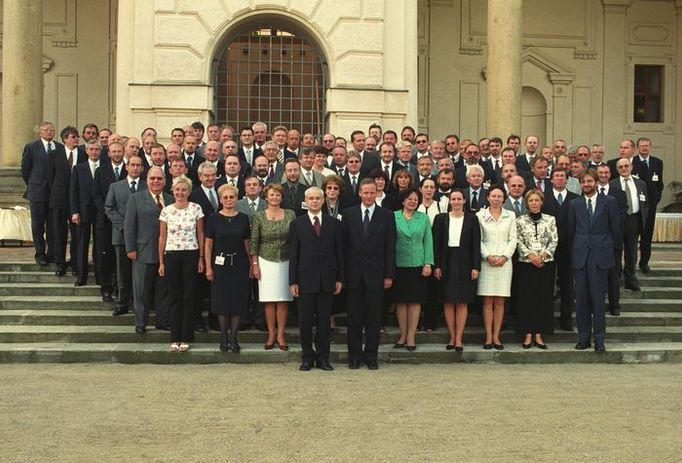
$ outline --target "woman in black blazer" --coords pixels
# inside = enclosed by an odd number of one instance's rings
[[[446,349],[463,352],[462,337],[468,314],[468,303],[474,302],[476,298],[476,282],[481,266],[480,243],[480,231],[477,216],[465,212],[466,199],[463,189],[454,189],[449,196],[451,212],[438,214],[434,221],[433,228],[435,269],[434,274],[435,278],[442,282],[443,288],[444,314],[449,334],[449,339]]]

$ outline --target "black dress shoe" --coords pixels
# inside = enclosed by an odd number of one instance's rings
[[[526,343],[522,343],[522,348],[525,349],[530,349],[532,347],[533,343],[534,342],[531,342],[527,344]]]
[[[651,270],[648,264],[643,264],[639,266],[640,270],[644,273],[650,273],[651,271]]]
[[[63,276],[66,274],[66,270],[65,267],[57,267],[56,272],[55,270],[55,275],[58,276]]]
[[[626,284],[624,287],[629,290],[637,292],[642,290],[641,289],[640,286],[636,284]]]
[[[112,312],[113,317],[114,316],[118,316],[123,315],[128,313],[128,309],[129,308],[120,306],[122,307],[116,306]]]
[[[207,331],[207,330],[206,326],[202,323],[200,324],[196,324],[195,327],[195,331],[198,332],[206,333]]]
[[[348,366],[348,368],[352,370],[356,370],[359,369],[360,365],[359,361],[355,360],[350,360]]]
[[[240,353],[241,350],[240,345],[237,341],[235,341],[230,344],[230,350],[234,353]]]
[[[310,371],[312,368],[312,362],[307,361],[303,361],[300,366],[299,369],[299,371]]]
[[[374,360],[367,360],[367,364],[368,370],[378,370],[379,366],[378,367],[378,362]]]
[[[113,300],[111,293],[109,290],[106,290],[102,289],[101,292],[102,301],[105,302],[112,302]]]
[[[333,371],[334,369],[333,367],[328,360],[324,359],[323,359],[316,361],[316,368],[326,371]]]
[[[609,311],[610,315],[615,316],[620,316],[621,314],[620,309],[618,308],[610,308]]]
[[[538,347],[540,349],[545,350],[547,349],[547,345],[544,343],[538,343],[536,340],[534,343],[536,347]]]
[[[486,350],[491,350],[493,348],[493,344],[491,343],[485,343],[487,344],[483,344],[483,349]]]
[[[138,334],[142,335],[146,333],[146,329],[143,325],[142,327],[135,327],[135,332]]]
[[[590,348],[590,343],[584,343],[578,342],[575,346],[575,350],[585,350],[589,348]]]
[[[561,329],[565,331],[572,332],[574,331],[573,326],[571,322],[561,322],[560,325]]]
[[[170,331],[170,327],[168,326],[155,326],[156,329],[164,331]]]
[[[84,286],[88,283],[84,280],[79,279],[74,283],[74,287],[77,287]]]
[[[603,344],[601,345],[595,345],[595,349],[594,347],[595,352],[605,352],[606,350],[604,345]]]
[[[48,265],[49,263],[47,258],[42,256],[40,257],[36,257],[35,260],[36,263],[42,266]]]
[[[500,351],[504,349],[504,345],[502,344],[497,344],[493,343],[493,346],[495,350],[499,350]]]

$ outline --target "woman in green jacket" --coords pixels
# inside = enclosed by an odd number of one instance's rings
[[[415,336],[420,318],[421,304],[428,302],[428,290],[427,279],[431,274],[434,261],[432,233],[430,221],[427,215],[416,210],[421,200],[421,195],[418,190],[410,188],[400,192],[398,200],[403,208],[394,212],[397,232],[396,257],[396,275],[390,293],[390,300],[394,303],[400,330],[400,336],[393,348],[405,348],[409,351],[416,350]]]

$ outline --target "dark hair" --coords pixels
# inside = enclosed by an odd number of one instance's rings
[[[392,130],[386,130],[383,134],[382,136],[386,136],[387,134],[391,134],[397,139],[398,137],[396,132]]]
[[[252,127],[249,127],[247,126],[240,129],[240,134],[244,131],[250,131],[253,135],[253,131]]]
[[[392,182],[394,188],[397,192],[399,190],[398,183],[398,178],[406,174],[408,177],[410,181],[407,189],[412,189],[413,187],[414,179],[411,173],[406,169],[398,169],[400,170],[396,171],[393,177]]]
[[[289,157],[284,160],[284,165],[286,169],[286,165],[290,163],[295,163],[300,166],[300,163],[298,159],[293,157]]]
[[[450,192],[448,196],[448,199],[451,199],[452,194],[455,193],[460,193],[465,201],[466,199],[466,194],[464,190],[460,188],[453,188]]]
[[[155,136],[155,138],[158,134],[155,128],[151,127],[147,127],[141,131],[140,136],[142,137],[147,130],[152,130]]]
[[[504,187],[498,184],[492,184],[488,189],[486,197],[488,198],[493,191],[498,190],[502,192],[503,196],[503,201],[506,200],[507,196],[507,192],[505,191]]]
[[[582,184],[582,182],[584,177],[588,176],[592,177],[595,181],[596,183],[598,180],[598,176],[595,170],[593,169],[589,169],[586,171],[581,175],[579,179]]]
[[[419,183],[419,185],[421,188],[426,181],[432,181],[437,187],[437,180],[432,176],[431,175],[424,177]]]
[[[519,136],[515,134],[512,134],[507,137],[507,144],[509,144],[510,140],[518,140],[520,143],[520,138]]]
[[[364,132],[361,130],[355,130],[351,133],[350,138],[352,143],[356,135],[363,135],[364,137]]]
[[[415,129],[411,126],[407,125],[403,127],[401,131],[401,135],[405,130],[407,130],[411,131],[414,136],[416,134]]]
[[[500,145],[501,147],[503,144],[503,142],[501,138],[499,137],[493,137],[489,139],[489,143],[496,143]]]
[[[197,121],[191,124],[192,129],[200,129],[204,132],[205,128],[203,124],[201,122]]]
[[[339,176],[335,174],[331,174],[324,178],[322,185],[322,191],[326,190],[326,188],[330,183],[335,184],[339,187],[339,193],[342,194],[344,193],[345,185],[345,181]]]
[[[564,169],[558,168],[556,168],[551,171],[550,179],[553,179],[556,172],[563,172],[568,180],[569,175],[567,171]]]
[[[327,149],[320,145],[316,145],[312,148],[313,154],[317,155],[318,154],[322,154],[326,155],[328,154]]]
[[[410,187],[398,193],[398,203],[402,206],[405,200],[413,193],[417,195],[418,203],[422,203],[422,195],[420,191],[414,188]]]
[[[532,169],[538,162],[540,162],[545,161],[549,166],[549,161],[545,158],[542,156],[535,156],[531,161],[530,165]]]
[[[371,171],[370,171],[366,177],[373,180],[377,178],[382,177],[386,183],[387,184],[389,183],[389,179],[385,172],[379,168],[376,168]]]
[[[459,144],[460,139],[458,135],[456,134],[449,134],[443,139],[446,140],[449,138],[455,138]]]
[[[60,137],[63,141],[70,135],[75,135],[77,138],[79,135],[78,131],[75,127],[71,126],[67,126],[62,129],[60,133]]]
[[[183,138],[184,136],[184,130],[182,128],[176,127],[171,130],[171,136],[174,132],[179,131],[183,133]]]
[[[378,128],[381,132],[382,131],[382,127],[378,124],[377,123],[373,123],[369,126],[368,131],[374,128]]]

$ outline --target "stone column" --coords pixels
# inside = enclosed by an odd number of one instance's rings
[[[521,44],[522,0],[488,0],[487,7],[487,80],[486,84],[487,94],[487,126],[486,135],[491,136],[499,136],[504,139],[512,133],[519,134],[521,123]]]
[[[21,150],[23,145],[36,137],[43,114],[42,28],[42,0],[13,0],[4,2],[3,13],[3,30],[2,139],[1,166],[19,166],[21,159]]]
[[[116,131],[121,134],[128,134],[132,135],[137,133],[133,124],[130,107],[130,89],[129,84],[133,79],[135,63],[135,5],[134,0],[119,0],[118,5],[117,28],[116,80],[116,99],[115,103],[116,125]]]

